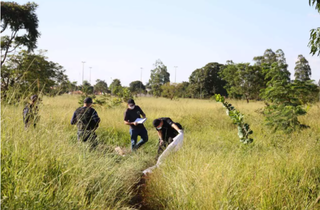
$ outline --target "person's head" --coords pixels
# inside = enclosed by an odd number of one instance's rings
[[[37,101],[38,97],[38,95],[34,94],[36,95],[32,95],[30,98],[33,104],[34,103]]]
[[[128,105],[129,110],[130,109],[134,109],[135,107],[135,103],[133,99],[129,99],[127,103]]]
[[[162,129],[163,121],[160,119],[156,119],[153,121],[153,125],[157,130],[161,130]]]
[[[92,105],[93,101],[91,97],[88,97],[84,99],[84,106],[88,106],[87,107]]]

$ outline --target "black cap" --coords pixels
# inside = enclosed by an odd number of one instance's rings
[[[33,95],[29,98],[33,101],[35,101],[38,97],[38,95],[34,94],[36,95]]]
[[[133,99],[129,99],[127,103],[130,104],[135,104],[134,100]]]
[[[84,99],[84,103],[90,104],[93,103],[92,98],[88,97]]]
[[[155,119],[153,122],[153,126],[156,127],[158,127],[160,125],[161,121],[160,119]]]

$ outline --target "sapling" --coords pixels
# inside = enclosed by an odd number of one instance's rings
[[[225,101],[224,97],[219,94],[215,94],[215,98],[216,102],[220,102],[226,109],[226,113],[231,119],[233,123],[237,125],[238,129],[238,135],[240,139],[240,143],[241,142],[245,144],[252,143],[253,141],[253,139],[248,137],[250,136],[249,135],[253,133],[253,132],[250,128],[249,124],[243,122],[244,115],[235,109],[231,104],[226,101]]]

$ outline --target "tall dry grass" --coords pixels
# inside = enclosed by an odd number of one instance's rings
[[[170,117],[175,121],[181,123],[185,129],[184,145],[182,149],[169,157],[154,173],[148,176],[146,187],[143,193],[145,205],[152,209],[313,209],[320,208],[316,201],[320,194],[320,104],[312,106],[307,115],[301,118],[302,122],[311,126],[311,128],[289,135],[273,133],[265,126],[263,116],[258,112],[264,105],[260,102],[247,103],[240,101],[230,101],[236,108],[245,115],[245,121],[249,123],[253,131],[254,144],[244,145],[239,142],[236,129],[220,104],[206,100],[181,99],[172,101],[161,98],[139,98],[135,101],[145,112],[148,119],[145,124],[149,134],[149,141],[136,153],[131,153],[122,158],[112,150],[117,146],[130,148],[129,127],[123,124],[123,115],[126,105],[109,109],[102,107],[95,107],[102,121],[97,131],[100,144],[96,151],[90,151],[85,143],[77,144],[75,127],[70,125],[71,116],[77,107],[77,97],[65,95],[53,98],[44,98],[40,110],[41,119],[36,128],[24,129],[22,121],[22,105],[16,107],[2,104],[1,115],[1,182],[1,208],[6,209],[125,209],[133,208],[132,198],[136,195],[134,187],[140,179],[142,170],[154,164],[157,148],[157,135],[152,125],[152,120],[159,117]]]

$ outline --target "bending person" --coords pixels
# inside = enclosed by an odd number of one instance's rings
[[[183,130],[182,126],[178,123],[173,122],[170,118],[164,117],[163,118],[159,118],[154,120],[153,123],[153,125],[156,129],[158,133],[159,139],[159,145],[158,152],[158,156],[162,153],[169,144],[172,143],[174,136],[175,138],[178,134],[183,132]]]

